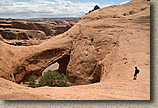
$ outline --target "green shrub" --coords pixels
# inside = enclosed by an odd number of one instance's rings
[[[39,81],[39,85],[41,86],[45,86],[58,87],[66,87],[71,86],[66,82],[68,81],[66,77],[63,73],[61,75],[58,71],[54,71],[48,70],[49,71],[45,72],[43,76],[42,75]]]
[[[93,10],[96,10],[101,8],[97,5],[96,5]]]
[[[91,42],[95,41],[94,40],[94,37],[91,37]]]
[[[100,9],[100,8],[97,4],[92,11],[91,9],[89,12],[89,13],[95,10]]]
[[[37,87],[35,79],[36,80],[38,77],[35,75],[31,75],[29,81],[29,87],[35,88],[36,87]]]

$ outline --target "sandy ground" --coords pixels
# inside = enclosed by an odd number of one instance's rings
[[[1,90],[0,94],[0,98],[3,100],[49,100],[150,100],[150,82],[148,81],[144,78],[147,74],[145,73],[143,73],[139,75],[137,80],[121,81],[119,79],[119,82],[104,82],[93,84],[76,86],[66,87],[44,87],[34,88],[24,87],[9,81],[0,78],[0,90]]]

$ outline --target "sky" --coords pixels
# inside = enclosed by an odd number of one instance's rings
[[[84,15],[86,13],[93,9],[95,5],[97,5],[101,8],[103,8],[112,5],[118,5],[126,3],[132,0],[0,0],[0,18],[8,18],[21,19],[40,18],[51,18],[76,17],[80,17]]]

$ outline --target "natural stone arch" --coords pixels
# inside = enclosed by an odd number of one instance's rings
[[[70,55],[64,55],[56,59],[52,60],[49,62],[47,64],[44,68],[42,68],[32,71],[27,72],[27,67],[23,66],[21,66],[17,69],[20,71],[24,71],[23,72],[21,73],[18,74],[21,75],[23,75],[23,77],[21,80],[17,81],[16,82],[20,84],[22,81],[24,83],[28,81],[31,75],[36,75],[39,79],[41,77],[44,71],[48,72],[46,71],[47,67],[49,71],[49,67],[54,64],[55,64],[55,63],[59,65],[58,68],[54,69],[55,70],[56,70],[60,73],[64,73],[66,76],[67,66],[68,64],[70,59]],[[24,72],[24,76],[23,73]]]

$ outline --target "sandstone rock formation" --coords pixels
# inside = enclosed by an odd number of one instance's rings
[[[4,41],[3,37],[0,35],[0,41]]]
[[[29,21],[23,20],[9,20],[1,19],[0,22],[0,33],[5,40],[4,42],[13,45],[24,46],[37,45],[45,41],[49,38],[57,35],[63,33],[73,26],[74,25],[70,22],[69,22],[62,20],[36,20],[27,20]]]
[[[42,71],[53,63],[58,62],[59,64],[59,71],[67,76],[69,81],[74,85],[89,84],[91,83],[102,82],[97,85],[78,87],[79,89],[84,88],[85,91],[83,91],[73,87],[66,89],[67,90],[74,91],[70,93],[78,94],[75,92],[81,93],[84,98],[78,98],[81,99],[86,99],[84,92],[90,93],[88,97],[93,97],[92,99],[96,99],[92,96],[95,93],[88,90],[96,88],[93,90],[100,93],[98,95],[102,97],[97,99],[107,99],[104,92],[110,93],[110,88],[115,89],[116,86],[121,90],[111,90],[116,91],[112,96],[116,96],[115,100],[116,99],[150,99],[150,2],[147,0],[134,0],[129,3],[117,6],[112,6],[105,8],[96,10],[82,17],[79,22],[66,32],[50,39],[48,41],[36,46],[22,46],[20,47],[16,46],[12,46],[0,41],[0,76],[8,80],[18,83],[25,81],[33,74],[40,77],[42,75]],[[134,82],[132,81],[135,65],[141,70],[140,76],[138,81]],[[47,90],[44,88],[38,88],[35,90]],[[55,89],[62,94],[63,91],[58,89],[54,88]],[[71,95],[74,100],[78,97],[76,97]],[[92,36],[94,39],[93,43],[91,40]],[[62,99],[71,99],[65,97]],[[51,94],[52,99],[54,95]],[[135,90],[137,92],[131,92]],[[49,92],[49,87],[47,89]],[[135,95],[138,93],[138,96]],[[131,87],[129,91],[129,87]],[[118,97],[117,92],[119,95]]]

